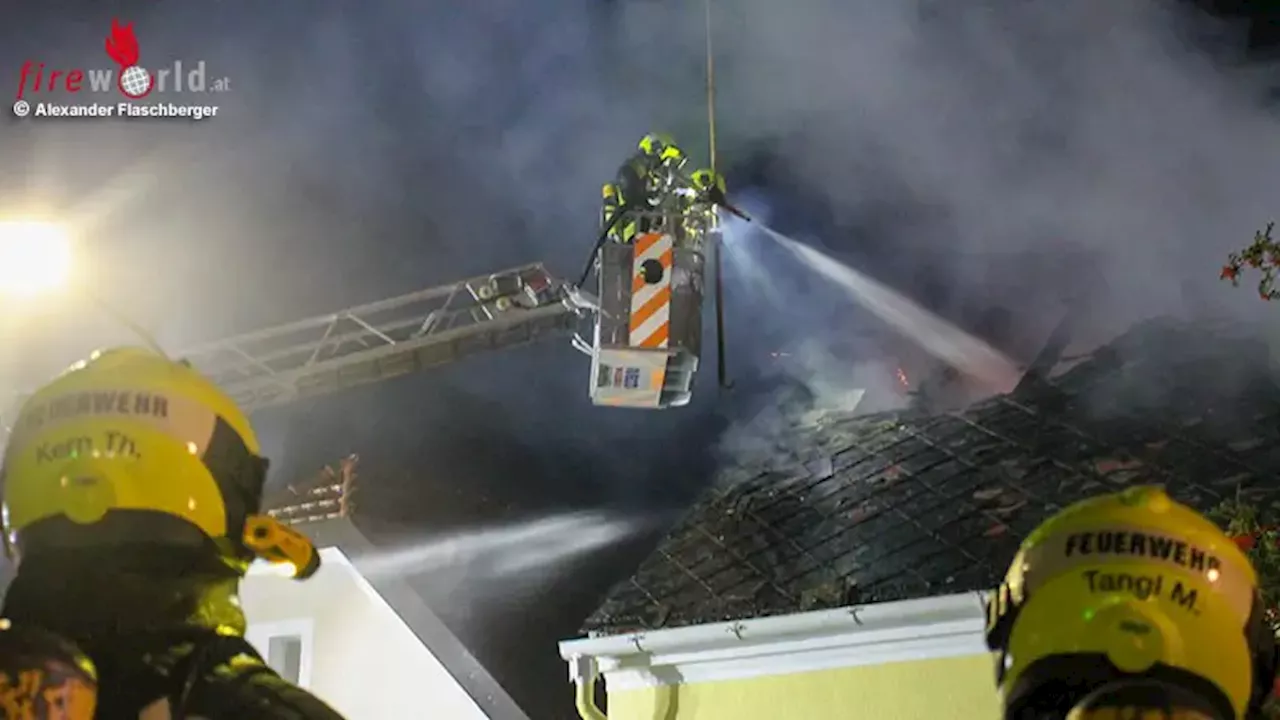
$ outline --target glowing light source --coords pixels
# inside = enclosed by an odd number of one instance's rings
[[[59,289],[67,285],[71,273],[72,255],[70,236],[64,228],[52,223],[25,221],[0,221],[0,294],[29,297]]]

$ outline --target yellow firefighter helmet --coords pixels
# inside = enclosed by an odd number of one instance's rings
[[[1272,689],[1275,673],[1275,636],[1264,619],[1255,572],[1246,556],[1217,526],[1193,510],[1170,499],[1161,488],[1144,486],[1080,502],[1046,521],[1025,539],[1003,583],[988,601],[987,643],[997,654],[996,674],[1006,718],[1068,718],[1078,720],[1125,717],[1242,720],[1255,713]]]
[[[684,158],[683,151],[676,145],[672,137],[664,133],[650,133],[643,137],[638,145],[639,150],[646,156],[654,156],[663,161],[675,161],[682,164]]]
[[[187,365],[145,349],[123,348],[95,353],[34,393],[21,408],[8,441],[2,470],[5,550],[32,557],[45,549],[138,544],[142,543],[205,548],[242,573],[255,555],[265,554],[252,540],[264,537],[259,526],[249,533],[245,524],[259,512],[267,465],[247,417],[221,389]]]
[[[691,176],[691,179],[695,189],[701,192],[709,191],[714,189],[722,193],[726,192],[726,184],[723,176],[708,168],[696,170]]]

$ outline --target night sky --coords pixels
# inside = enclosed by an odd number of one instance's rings
[[[134,22],[145,67],[204,61],[209,75],[231,79],[216,117],[205,121],[0,119],[0,214],[47,214],[71,222],[85,245],[83,282],[174,349],[538,260],[566,278],[576,276],[595,237],[599,188],[646,130],[671,131],[695,159],[707,156],[702,6],[691,0],[500,0],[466,3],[223,0],[205,3],[11,3],[3,11],[0,80],[15,96],[23,60],[69,69],[111,67],[102,47],[113,17]],[[1208,17],[1203,4],[1162,0],[952,3],[863,0],[715,0],[721,161],[733,195],[770,224],[872,273],[1021,359],[1049,331],[1065,298],[1088,291],[1098,310],[1085,334],[1099,340],[1150,314],[1257,313],[1260,305],[1216,282],[1221,259],[1277,211],[1280,169],[1275,76],[1265,45],[1275,39],[1276,18]],[[737,233],[725,269],[733,392],[719,392],[708,370],[690,407],[658,414],[592,408],[586,398],[587,358],[552,340],[256,416],[277,484],[301,477],[351,451],[361,455],[360,513],[371,536],[404,552],[383,571],[406,574],[535,719],[573,717],[567,674],[554,649],[648,550],[659,531],[711,483],[717,466],[800,410],[837,405],[852,388],[865,388],[868,410],[902,402],[894,370],[905,367],[914,381],[936,363],[757,234]],[[0,383],[18,392],[98,346],[134,340],[90,304],[63,298],[0,313]]]

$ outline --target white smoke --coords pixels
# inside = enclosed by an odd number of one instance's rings
[[[205,336],[285,320],[528,261],[544,260],[563,274],[577,270],[593,236],[599,185],[646,130],[671,130],[698,160],[706,157],[703,20],[700,2],[505,1],[460,7],[389,1],[373,7],[319,6],[306,16],[267,14],[250,30],[180,6],[162,5],[139,23],[155,28],[155,56],[177,56],[199,46],[210,66],[237,82],[225,116],[201,129],[199,162],[188,162],[189,127],[22,125],[5,146],[16,191],[29,175],[79,181],[91,190],[109,187],[111,174],[154,151],[163,185],[113,213],[124,224],[101,232],[115,243],[102,257],[111,293],[177,316],[171,297],[191,298],[175,323]],[[1220,66],[1194,42],[1217,27],[1174,0],[1017,1],[739,0],[714,3],[721,160],[733,191],[747,181],[734,173],[757,151],[780,158],[773,172],[830,215],[823,228],[779,228],[817,233],[830,249],[876,244],[901,265],[928,267],[951,296],[981,302],[1019,271],[980,259],[998,253],[1054,254],[1069,248],[1093,254],[1095,313],[1086,333],[1103,340],[1142,316],[1195,313],[1202,302],[1245,314],[1275,309],[1216,281],[1217,266],[1276,210],[1280,154],[1275,117],[1262,108],[1257,73]],[[772,352],[796,352],[799,338],[817,338],[823,366],[885,367],[866,382],[868,398],[893,383],[884,338],[838,344],[877,325],[862,312],[821,296],[820,281],[782,262],[767,266],[775,305],[792,309],[770,320],[743,310],[771,286],[738,278],[728,296],[735,374],[789,372],[815,396],[858,390],[844,372],[776,363]],[[486,378],[491,397],[534,408],[582,394],[583,370],[549,355],[520,375],[540,377],[538,392],[512,393],[512,384]],[[47,22],[9,51],[16,67],[27,50],[67,43],[89,53],[100,30]],[[612,414],[595,425],[603,448],[615,437],[662,436],[672,417]],[[1081,286],[1078,267],[1064,262],[1041,283],[1045,297]],[[1015,334],[1044,335],[1057,316],[1019,316]],[[230,275],[237,279],[236,303],[222,303]],[[921,296],[908,271],[895,284]],[[122,221],[146,216],[144,229]],[[700,398],[714,389],[703,377]]]
[[[905,262],[964,257],[944,271],[952,296],[992,302],[1020,268],[988,263],[982,258],[1008,256],[1081,258],[1054,266],[1016,312],[1014,336],[1043,338],[1062,315],[1049,299],[1087,290],[1092,310],[1079,332],[1090,343],[1105,341],[1140,319],[1160,315],[1190,316],[1212,311],[1250,322],[1273,309],[1217,280],[1217,271],[1229,251],[1246,245],[1254,230],[1280,210],[1280,123],[1263,105],[1259,75],[1241,67],[1223,68],[1194,39],[1222,29],[1178,4],[1156,0],[953,3],[814,0],[796,8],[760,0],[743,0],[720,26],[719,82],[726,136],[745,147],[763,141],[788,158],[789,177],[826,200],[835,226],[862,227],[886,206],[907,208],[875,223],[862,237],[892,246]],[[730,430],[723,449],[727,456],[809,421],[816,404],[787,413],[777,405]],[[787,368],[818,397],[856,391],[855,370],[873,352],[840,357],[849,369],[834,389],[831,372],[801,362]],[[757,273],[749,278],[780,305],[806,301],[802,294],[780,290],[776,263],[766,284]],[[839,314],[859,311],[846,307],[817,315],[803,331],[811,338],[824,338]],[[740,260],[732,269],[744,273],[757,269]],[[825,243],[847,244],[847,238],[822,238]]]

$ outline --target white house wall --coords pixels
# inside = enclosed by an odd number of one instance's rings
[[[390,718],[439,717],[454,720],[481,720],[488,717],[405,623],[337,551],[325,549],[321,571],[305,582],[268,574],[251,574],[242,585],[242,603],[249,621],[249,638],[265,656],[266,649],[262,631],[309,620],[312,630],[310,663],[303,663],[309,677],[309,688],[350,720],[386,720]]]

